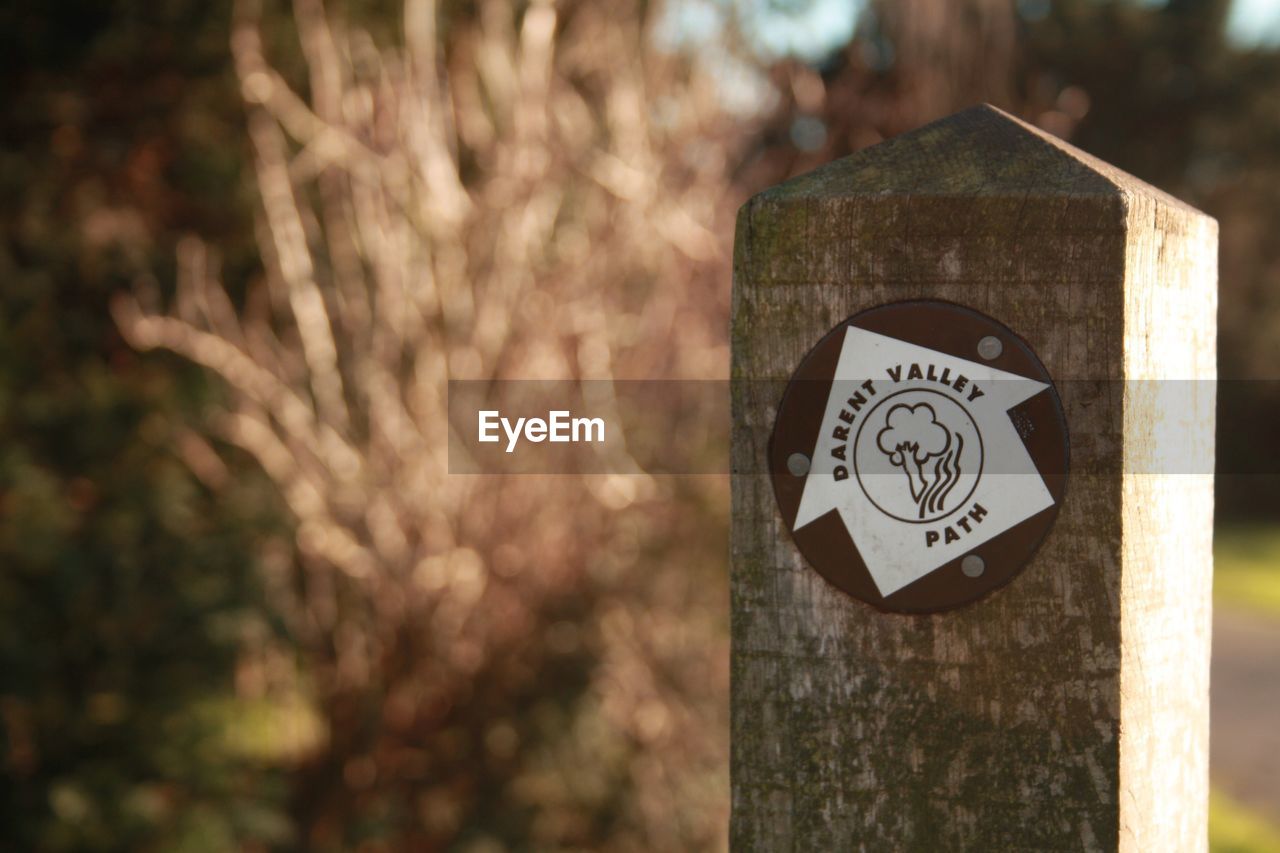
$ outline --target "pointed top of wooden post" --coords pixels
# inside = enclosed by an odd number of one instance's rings
[[[838,161],[755,196],[739,213],[733,293],[732,847],[766,851],[849,849],[1098,849],[1127,851],[1203,849],[1206,830],[1217,240],[1214,220],[1115,168],[990,106],[978,106]],[[941,614],[906,617],[867,607],[815,570],[794,542],[796,516],[784,511],[760,465],[783,477],[807,477],[813,451],[856,460],[856,431],[812,428],[781,450],[807,457],[803,475],[774,464],[769,439],[781,414],[783,382],[770,381],[794,375],[822,338],[867,310],[922,300],[952,303],[996,319],[1032,348],[1061,392],[1070,444],[1069,480],[1056,524],[1022,575],[982,601]],[[924,345],[958,331],[942,321],[902,329]],[[965,549],[995,548],[956,541],[943,568],[963,583]],[[857,543],[842,520],[829,513],[834,546],[856,556]],[[930,547],[926,524],[902,531]]]
[[[1137,178],[989,104],[980,104],[857,152],[762,192],[760,198],[776,202],[820,198],[848,198],[906,193],[928,196],[1000,197],[1014,195],[1092,196],[1121,197],[1128,195],[1146,196],[1180,209],[1202,213]]]

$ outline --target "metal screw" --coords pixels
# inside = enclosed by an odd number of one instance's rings
[[[807,474],[811,465],[809,457],[802,453],[797,452],[791,454],[787,459],[787,469],[793,476],[800,477]]]
[[[977,349],[979,355],[985,360],[992,360],[1000,356],[1003,351],[1003,345],[1001,340],[994,336],[985,336],[978,342]]]
[[[985,561],[979,556],[975,554],[969,554],[962,559],[961,564],[961,570],[966,577],[975,578],[979,577],[985,572]]]

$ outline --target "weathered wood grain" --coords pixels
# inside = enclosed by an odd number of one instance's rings
[[[1217,225],[1208,217],[992,107],[971,109],[756,195],[740,212],[735,256],[732,328],[734,387],[732,582],[732,842],[735,850],[1198,850],[1206,844],[1208,668],[1213,417],[1213,382],[1131,382],[1214,379]],[[968,305],[1006,323],[1035,349],[1059,385],[1071,435],[1071,478],[1057,524],[1025,574],[981,602],[946,614],[922,617],[879,613],[832,588],[802,561],[777,512],[763,461],[781,386],[783,380],[824,332],[863,308],[909,298],[938,298]]]

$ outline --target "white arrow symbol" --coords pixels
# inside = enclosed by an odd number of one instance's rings
[[[881,594],[887,596],[1053,505],[1054,501],[1009,416],[1007,410],[1049,388],[1048,384],[851,326],[844,339],[793,528],[797,531],[833,510],[838,513]],[[922,445],[934,439],[891,436],[887,430],[914,421],[928,425],[936,418],[951,429],[940,434],[934,449]],[[955,478],[946,488],[934,488],[939,477]],[[962,467],[953,451],[966,446]],[[951,467],[964,469],[958,477]]]

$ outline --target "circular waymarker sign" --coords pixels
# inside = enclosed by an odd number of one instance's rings
[[[1066,486],[1069,441],[1061,401],[1045,368],[1025,342],[1002,324],[972,309],[938,301],[913,301],[878,306],[851,317],[822,338],[796,369],[780,404],[769,446],[769,466],[780,511],[802,555],[828,581],[853,596],[886,611],[927,614],[967,604],[1008,583],[1025,566],[1055,520]]]

